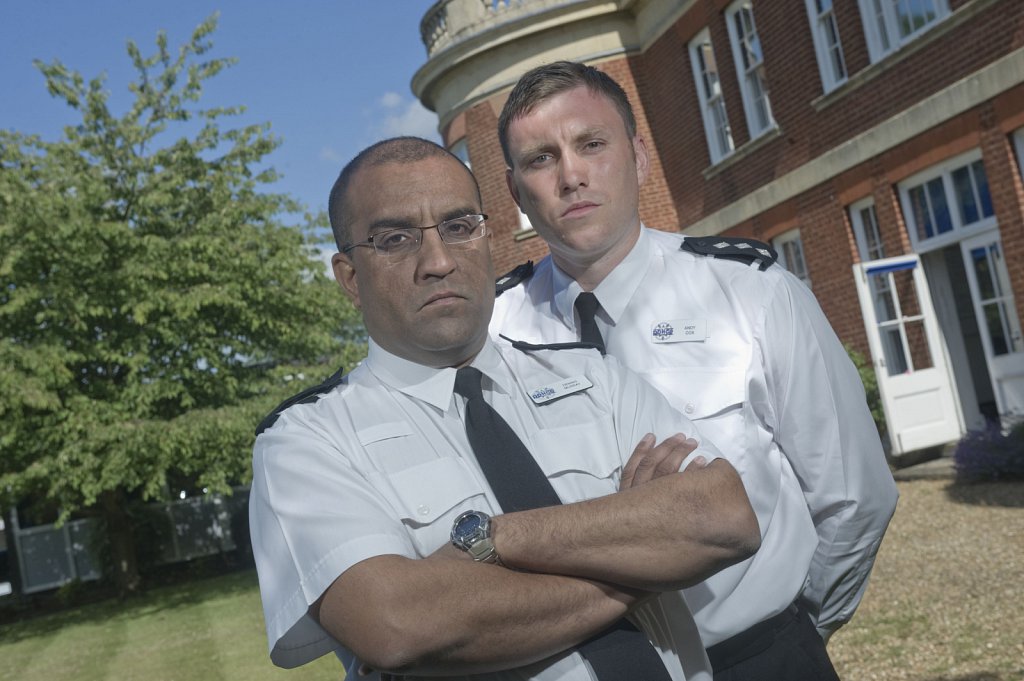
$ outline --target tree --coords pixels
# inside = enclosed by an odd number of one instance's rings
[[[62,520],[77,512],[96,513],[105,519],[117,582],[123,594],[138,589],[139,578],[126,510],[127,500],[165,497],[168,474],[187,476],[212,491],[230,492],[231,484],[249,480],[253,429],[266,410],[301,387],[284,381],[285,374],[323,375],[359,357],[361,333],[357,315],[310,254],[323,218],[306,215],[305,228],[288,227],[281,220],[301,208],[288,196],[258,191],[276,175],[259,164],[279,143],[264,124],[222,129],[221,120],[241,112],[242,108],[198,108],[203,84],[233,62],[208,56],[216,14],[197,27],[189,42],[172,54],[165,33],[158,34],[155,55],[144,57],[133,41],[126,47],[138,77],[129,87],[134,101],[120,116],[111,111],[102,76],[89,81],[60,63],[37,63],[50,93],[81,114],[56,143],[12,131],[0,131],[0,458],[0,506],[31,498],[59,508]]]

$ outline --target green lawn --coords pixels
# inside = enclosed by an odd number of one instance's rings
[[[107,601],[0,627],[0,678],[21,681],[229,681],[296,680],[339,681],[344,678],[342,666],[334,656],[328,656],[297,670],[282,670],[273,666],[269,659],[255,571],[248,571],[155,589],[128,603]]]

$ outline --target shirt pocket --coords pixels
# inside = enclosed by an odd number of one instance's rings
[[[382,424],[360,431],[359,436],[364,448],[375,464],[375,470],[367,475],[370,484],[381,493],[409,533],[421,556],[429,555],[450,540],[450,530],[455,517],[463,511],[477,507],[486,511],[485,492],[477,476],[465,461],[455,456],[438,456],[426,441],[416,435],[406,423]]]
[[[745,371],[741,369],[728,369],[697,367],[682,367],[641,373],[640,375],[666,396],[674,407],[692,420],[713,419],[740,410],[745,402]]]
[[[563,503],[570,503],[615,492],[624,461],[615,432],[612,420],[608,418],[582,424],[541,429],[531,435],[530,450]]]

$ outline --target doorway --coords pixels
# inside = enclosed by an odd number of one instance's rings
[[[998,411],[971,296],[967,274],[959,243],[920,255],[929,285],[941,333],[946,343],[967,429],[982,430],[988,421],[998,418]]]

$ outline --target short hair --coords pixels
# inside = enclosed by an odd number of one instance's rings
[[[328,213],[333,234],[339,251],[350,242],[351,236],[349,225],[352,220],[348,190],[358,172],[366,168],[374,167],[390,163],[412,163],[431,158],[450,158],[464,168],[471,179],[476,192],[478,204],[482,204],[481,195],[478,182],[472,173],[459,158],[446,149],[432,141],[412,136],[401,136],[380,141],[366,148],[353,158],[341,171],[330,192],[328,204]]]
[[[508,129],[513,121],[530,113],[538,104],[560,93],[582,86],[587,87],[591,93],[607,96],[617,108],[631,139],[636,135],[637,125],[633,109],[623,88],[607,74],[592,66],[576,62],[559,61],[533,68],[523,75],[515,85],[504,105],[499,118],[498,128],[499,140],[507,166],[513,167],[508,144]]]

